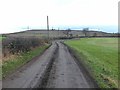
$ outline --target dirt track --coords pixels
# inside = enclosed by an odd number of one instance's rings
[[[3,88],[96,88],[96,86],[93,82],[92,80],[87,80],[90,78],[89,75],[84,75],[86,74],[84,72],[75,61],[75,59],[71,54],[66,46],[58,41],[57,42],[53,42],[53,43],[50,48],[49,48],[40,56],[35,60],[33,60],[25,65],[16,72],[11,75],[10,75],[3,80]],[[87,78],[85,77],[87,76]]]

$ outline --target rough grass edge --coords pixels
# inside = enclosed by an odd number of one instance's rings
[[[47,46],[46,47],[43,51],[38,54],[40,55],[35,56],[29,60],[25,62],[24,60],[24,63],[21,65],[20,65],[16,68],[10,71],[6,74],[3,74],[2,77],[3,79],[10,75],[11,74],[15,72],[28,63],[34,60],[35,60],[45,52],[51,45],[51,44]],[[2,71],[2,73],[3,73],[3,72]]]

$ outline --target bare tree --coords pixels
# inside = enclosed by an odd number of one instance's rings
[[[85,37],[89,36],[88,35],[89,28],[84,28],[82,32],[85,34]]]
[[[67,37],[69,37],[69,32],[71,32],[71,29],[69,27],[67,30]]]
[[[97,33],[95,33],[94,32],[93,37],[96,37],[97,35]]]

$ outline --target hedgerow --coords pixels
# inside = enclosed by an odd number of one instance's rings
[[[9,54],[18,54],[23,52],[27,52],[31,50],[33,48],[40,46],[45,45],[45,43],[49,43],[48,39],[42,39],[35,37],[6,37],[2,42],[2,49],[3,55],[4,57],[8,55]]]

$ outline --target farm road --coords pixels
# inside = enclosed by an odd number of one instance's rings
[[[49,48],[40,56],[35,60],[33,60],[28,63],[15,72],[11,75],[10,75],[3,80],[3,88],[94,88],[97,86],[93,83],[92,79],[90,82],[89,75],[85,75],[84,71],[80,67],[75,61],[75,59],[69,51],[67,47],[59,41],[55,41],[57,42],[53,42],[50,48]]]

